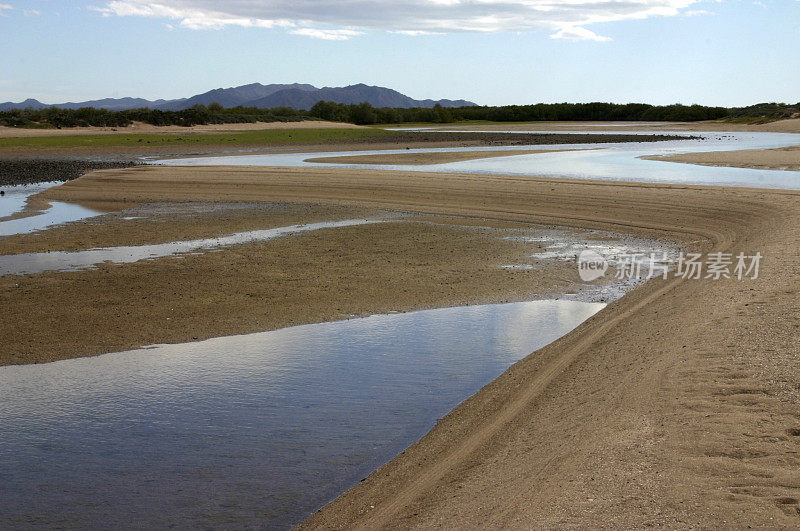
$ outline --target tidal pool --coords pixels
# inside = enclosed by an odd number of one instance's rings
[[[367,317],[132,351],[38,365],[0,366],[0,527],[43,526],[98,528],[241,527],[290,528],[424,435],[440,417],[526,355],[560,337],[603,308],[605,304],[558,300],[449,308]]]
[[[50,208],[30,216],[0,222],[0,236],[5,236],[32,232],[45,229],[52,226],[69,222],[76,221],[99,215],[97,211],[77,205],[63,202],[52,202]],[[11,216],[23,210],[29,197],[35,194],[62,183],[58,182],[46,182],[33,184],[1,187],[6,194],[0,197],[0,219]]]

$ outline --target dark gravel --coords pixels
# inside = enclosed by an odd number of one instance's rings
[[[66,181],[74,179],[90,171],[101,169],[122,168],[142,164],[134,160],[101,161],[95,160],[47,158],[32,158],[30,159],[0,159],[0,186],[4,186],[54,181]]]

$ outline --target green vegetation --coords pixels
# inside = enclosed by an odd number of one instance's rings
[[[742,108],[736,108],[730,109],[729,120],[742,123],[763,123],[781,119],[796,118],[800,117],[800,102],[793,105],[781,103],[762,103]]]
[[[645,104],[573,103],[445,108],[438,105],[432,108],[374,108],[368,103],[352,105],[319,101],[308,112],[284,107],[268,109],[245,107],[224,108],[215,102],[208,106],[198,105],[179,111],[165,111],[150,109],[115,111],[91,108],[71,109],[48,108],[40,110],[29,109],[0,112],[0,125],[16,127],[39,127],[43,128],[87,126],[124,127],[135,121],[159,126],[166,125],[191,126],[201,124],[246,123],[280,121],[286,122],[316,119],[365,125],[387,124],[427,124],[465,122],[474,124],[492,122],[605,121],[665,121],[688,122],[721,119],[740,121],[767,121],[800,116],[800,103],[793,105],[773,103],[764,103],[742,108],[732,108],[676,105],[654,106]]]
[[[285,129],[283,130],[267,130],[212,134],[142,134],[128,135],[124,134],[41,137],[24,137],[0,138],[0,148],[7,147],[104,147],[139,146],[210,145],[222,144],[241,145],[257,144],[266,145],[307,144],[344,142],[389,134],[385,131],[373,129]]]
[[[444,108],[438,105],[433,108],[413,108],[409,109],[389,108],[375,109],[364,103],[357,106],[325,102],[317,102],[308,113],[313,117],[334,121],[342,121],[360,124],[433,123],[447,123],[458,121],[521,122],[532,121],[698,121],[724,118],[728,116],[728,109],[718,107],[673,105],[667,106],[654,106],[643,104],[580,103],[542,104],[518,106]]]
[[[39,124],[46,124],[51,127],[77,127],[88,126],[111,127],[125,127],[136,121],[159,126],[168,125],[189,126],[201,124],[210,124],[302,121],[309,113],[286,107],[267,109],[248,107],[223,108],[220,104],[213,103],[207,107],[203,105],[196,105],[190,108],[178,111],[165,111],[147,108],[119,111],[112,111],[89,107],[77,109],[63,109],[52,107],[39,110],[34,109],[14,110],[0,112],[0,125],[16,127],[30,127]]]

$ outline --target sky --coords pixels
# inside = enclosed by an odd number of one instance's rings
[[[252,83],[309,83],[319,87],[361,83],[390,87],[416,99],[465,99],[484,105],[603,101],[738,106],[774,101],[793,103],[800,101],[800,0],[229,0],[224,2],[204,0],[114,1],[0,0],[0,102],[33,98],[49,103],[129,96],[153,99],[186,97],[212,89]]]

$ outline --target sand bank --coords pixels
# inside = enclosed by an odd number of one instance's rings
[[[145,167],[94,172],[45,193],[51,199],[90,201],[289,201],[364,208],[387,208],[429,213],[598,228],[671,238],[702,250],[761,252],[766,257],[758,281],[656,280],[630,293],[560,340],[521,361],[441,420],[427,436],[306,522],[308,528],[353,527],[426,527],[697,526],[708,527],[758,525],[796,527],[800,482],[797,447],[800,434],[798,309],[800,214],[797,192],[560,180],[488,175],[464,175],[333,169]],[[352,236],[332,233],[316,246],[332,259],[343,252],[347,261],[373,259],[345,254]],[[317,286],[312,296],[338,301],[337,284],[322,281],[314,277],[302,280]],[[3,301],[28,297],[30,279],[2,286]],[[276,306],[275,300],[262,283],[250,288],[261,306]],[[411,255],[432,263],[432,270],[448,270],[447,255]],[[193,279],[218,285],[225,294],[226,275]],[[425,245],[411,241],[396,251],[415,254]],[[124,312],[124,302],[110,299],[106,313]],[[92,288],[114,297],[117,281]],[[25,320],[23,311],[4,330]],[[28,307],[30,315],[41,316],[42,308]],[[287,261],[280,269],[289,270],[299,264]],[[151,293],[153,280],[138,289]],[[145,316],[118,316],[136,322]],[[371,275],[381,272],[377,267],[363,270]],[[247,254],[233,269],[247,265]],[[76,279],[75,288],[92,284]],[[168,282],[158,292],[170,293]]]
[[[468,304],[528,300],[548,293],[573,291],[578,277],[573,264],[555,261],[536,271],[500,269],[502,265],[524,262],[527,254],[543,250],[535,245],[502,239],[501,225],[490,221],[445,217],[411,218],[396,222],[326,230],[227,248],[224,252],[213,252],[123,265],[101,264],[97,270],[0,277],[0,295],[4,307],[0,320],[5,339],[0,364],[39,362],[132,349],[148,344],[182,342],[379,313]],[[175,203],[143,206],[100,218],[54,228],[43,233],[4,238],[0,243],[1,254],[37,253],[210,238],[251,230],[344,219],[397,215],[374,209],[303,205]],[[491,230],[475,227],[481,224],[493,225]]]
[[[504,151],[472,151],[450,152],[416,153],[390,154],[362,155],[350,156],[318,157],[305,159],[305,162],[352,164],[402,165],[421,165],[438,164],[487,158],[548,153],[559,151],[574,151],[572,150],[506,150]]]
[[[746,168],[782,170],[800,171],[800,146],[791,146],[783,148],[754,150],[723,151],[679,154],[660,156],[647,156],[642,158],[650,160],[656,160],[714,166],[722,166]]]

